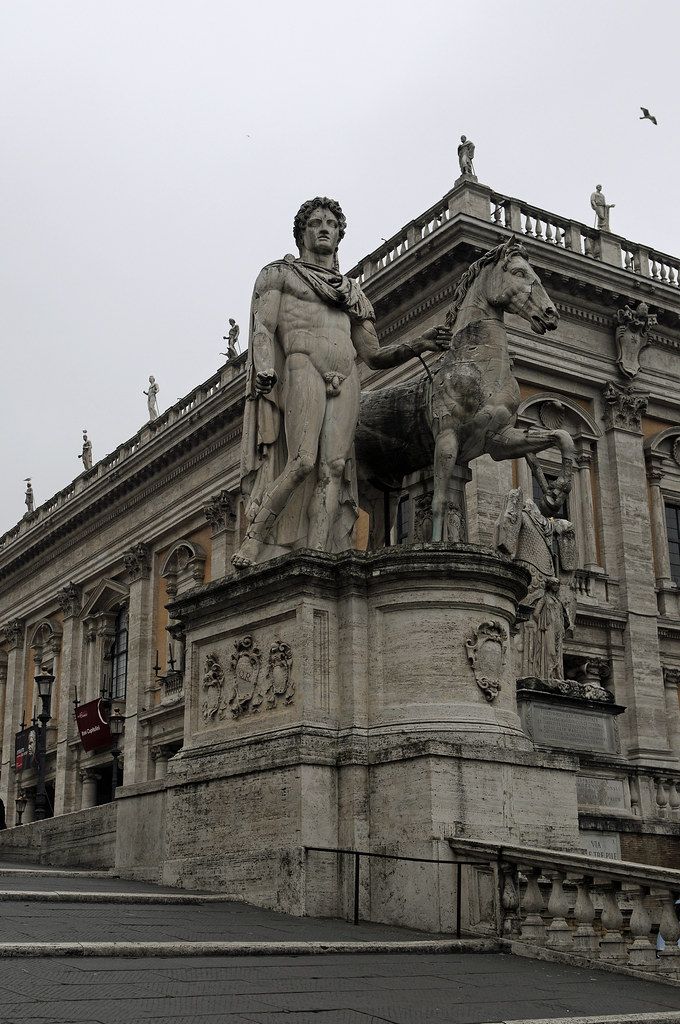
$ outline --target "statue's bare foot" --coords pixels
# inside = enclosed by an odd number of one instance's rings
[[[243,570],[254,566],[257,562],[262,546],[261,542],[256,538],[251,536],[247,536],[240,548],[233,556],[231,561],[236,570]]]

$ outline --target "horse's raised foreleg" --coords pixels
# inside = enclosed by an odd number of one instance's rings
[[[495,461],[525,456],[543,492],[543,498],[539,505],[545,515],[554,515],[562,505],[571,489],[575,450],[573,440],[566,430],[551,430],[533,427],[523,429],[515,427],[507,427],[488,438],[487,451]],[[548,482],[536,459],[531,457],[536,453],[553,447],[559,447],[562,458],[562,465],[560,474],[552,484]]]
[[[459,447],[457,434],[453,429],[447,429],[438,434],[435,441],[433,498],[432,507],[432,542],[441,542],[443,538],[444,521],[447,503],[448,489],[454,473]]]

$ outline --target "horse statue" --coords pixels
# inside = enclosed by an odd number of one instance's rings
[[[434,464],[434,482],[432,506],[432,542],[442,541],[448,496],[456,464],[464,466],[486,452],[496,461],[525,456],[543,494],[538,504],[544,515],[552,516],[559,510],[571,488],[575,443],[565,430],[515,426],[520,397],[518,382],[513,375],[504,320],[505,311],[526,319],[535,333],[542,335],[557,328],[559,317],[519,241],[513,236],[472,263],[461,278],[446,316],[446,325],[452,332],[450,344],[430,370],[409,382],[362,393],[355,446],[360,481],[375,488],[374,493],[400,490],[405,476]],[[561,471],[556,481],[548,482],[534,455],[553,446],[561,449]],[[448,541],[462,540],[449,532]]]

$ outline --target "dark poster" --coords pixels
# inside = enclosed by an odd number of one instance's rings
[[[75,711],[76,722],[83,747],[88,752],[111,744],[111,736],[107,720],[104,715],[103,701],[98,698],[92,701],[78,706]]]

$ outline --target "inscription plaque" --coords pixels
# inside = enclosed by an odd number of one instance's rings
[[[539,700],[520,701],[520,712],[525,730],[536,744],[573,750],[578,750],[617,753],[617,741],[613,718],[604,711],[587,708],[575,708],[565,704],[544,702]]]
[[[580,830],[579,834],[583,842],[585,849],[584,851],[586,855],[609,860],[621,860],[621,853],[620,838],[617,833],[585,831]]]
[[[626,810],[624,780],[594,776],[577,776],[576,782],[577,788],[577,794],[579,806],[586,806],[622,810]]]

